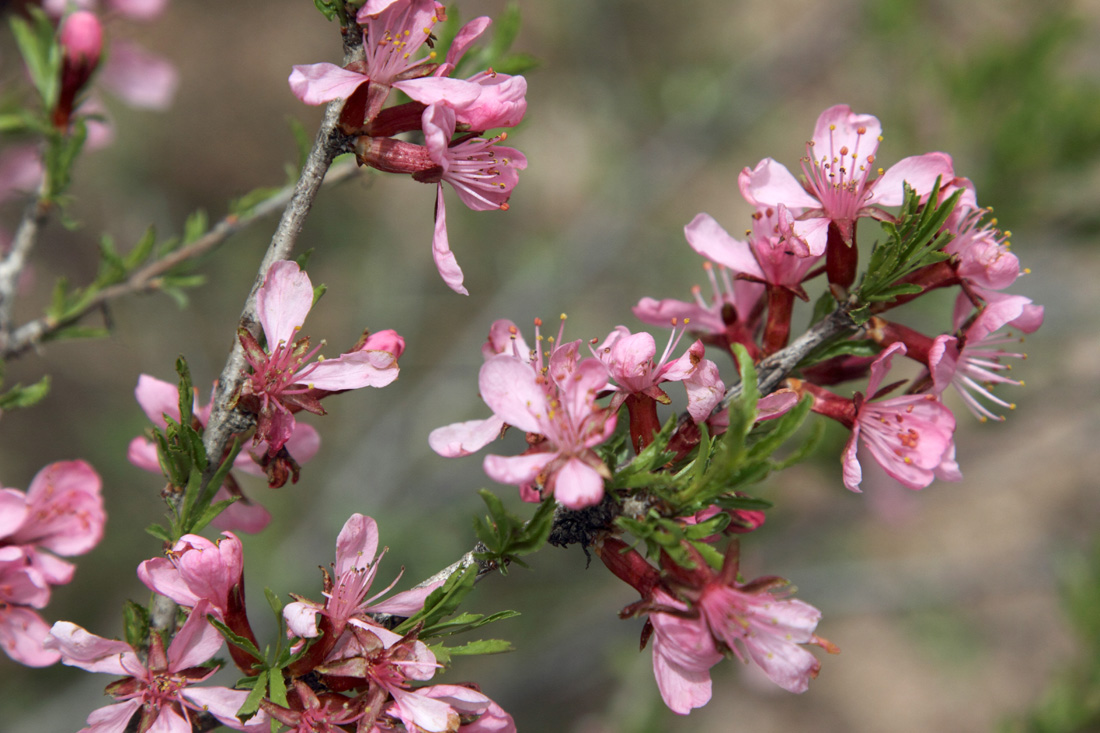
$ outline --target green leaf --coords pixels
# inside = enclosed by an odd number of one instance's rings
[[[746,461],[753,461],[766,460],[797,431],[810,413],[813,400],[812,395],[804,395],[797,405],[781,416],[764,424],[769,432],[762,438],[753,444],[746,454]]]
[[[273,676],[266,668],[260,674],[245,681],[250,685],[250,692],[241,707],[236,714],[240,720],[251,716],[259,710],[261,701],[266,697],[269,680],[274,677],[282,677],[277,671]],[[237,684],[238,689],[249,689],[242,683]]]
[[[486,616],[480,614],[464,613],[449,620],[440,622],[429,627],[424,627],[420,634],[420,638],[447,636],[470,631],[495,622],[521,615],[517,611],[506,610]]]
[[[406,634],[421,623],[427,627],[452,614],[458,607],[467,594],[473,590],[477,569],[476,565],[472,564],[451,574],[442,586],[432,591],[427,598],[421,610],[397,626],[394,631],[399,634]]]
[[[142,264],[149,258],[153,251],[156,239],[155,230],[151,225],[127,255],[123,263],[124,266],[127,271],[132,271]]]
[[[149,613],[146,608],[127,599],[124,606],[124,636],[127,643],[135,649],[143,648],[149,633]]]
[[[42,400],[48,394],[50,386],[50,378],[47,374],[34,384],[24,388],[18,383],[0,396],[0,410],[30,407]]]
[[[99,339],[108,337],[110,334],[110,329],[103,327],[84,326],[78,325],[73,325],[55,329],[42,337],[42,342],[47,342],[82,339]]]
[[[230,202],[228,207],[231,214],[242,218],[250,215],[255,207],[273,197],[282,191],[282,187],[259,187]]]
[[[218,619],[212,614],[208,614],[207,619],[219,632],[227,642],[241,649],[258,660],[264,659],[264,655],[260,652],[253,642],[247,638],[239,635],[234,632],[223,622]]]
[[[173,541],[170,532],[160,525],[156,524],[153,524],[146,527],[145,531],[154,537],[161,540],[166,543],[170,543]]]
[[[179,378],[178,385],[178,407],[180,418],[180,423],[184,425],[190,425],[192,421],[195,394],[189,368],[185,358],[181,355],[176,359],[175,369]]]
[[[774,471],[782,470],[801,462],[809,457],[816,449],[820,444],[825,434],[826,425],[823,419],[816,419],[813,423],[809,437],[787,458],[774,464]]]
[[[798,368],[803,369],[826,360],[841,356],[857,356],[864,357],[877,355],[881,350],[882,346],[871,340],[841,340],[832,342],[828,342],[810,353],[799,363]]]
[[[503,653],[515,650],[510,641],[495,639],[472,641],[457,647],[443,647],[449,656],[482,655]]]
[[[33,85],[38,92],[45,109],[50,110],[54,107],[57,96],[60,76],[61,54],[52,22],[39,8],[32,6],[23,8],[30,14],[30,22],[16,15],[11,16],[9,22],[18,47]]]

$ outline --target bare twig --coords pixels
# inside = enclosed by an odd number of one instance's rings
[[[46,198],[48,182],[44,176],[36,196],[28,205],[12,242],[10,251],[0,261],[0,354],[6,352],[7,346],[11,339],[12,316],[19,278],[25,266],[27,258],[37,239],[38,231],[46,221],[50,208]]]
[[[214,250],[234,234],[246,228],[259,219],[266,217],[287,206],[296,188],[289,186],[253,207],[245,216],[227,215],[204,235],[194,241],[135,271],[123,282],[102,289],[79,310],[63,320],[43,316],[20,326],[4,341],[4,331],[0,329],[0,360],[6,360],[20,356],[60,329],[73,324],[118,298],[132,294],[155,292],[163,286],[162,276],[180,264]],[[350,161],[330,169],[325,179],[325,184],[333,184],[346,180],[358,172],[358,166]],[[1,293],[0,302],[6,302]]]

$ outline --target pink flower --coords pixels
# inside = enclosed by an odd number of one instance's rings
[[[308,276],[296,263],[286,260],[273,263],[257,295],[257,313],[266,339],[267,349],[263,349],[247,330],[241,329],[239,336],[252,371],[242,386],[238,399],[240,405],[256,414],[258,422],[254,442],[268,441],[268,455],[274,456],[288,441],[295,429],[294,410],[303,409],[319,415],[325,412],[313,390],[332,392],[367,387],[382,387],[394,381],[398,374],[397,357],[391,352],[364,348],[342,354],[335,358],[312,361],[322,346],[311,349],[308,337],[296,339],[313,302],[313,288]]]
[[[225,532],[219,540],[213,542],[203,537],[191,534],[182,536],[169,552],[167,558],[154,558],[140,563],[137,572],[139,579],[151,590],[167,597],[184,607],[193,608],[201,601],[208,601],[212,613],[224,621],[228,613],[232,589],[241,584],[243,569],[243,556],[240,540],[230,532]]]
[[[397,581],[370,598],[366,597],[376,575],[381,555],[377,557],[378,539],[377,525],[373,519],[360,514],[353,514],[346,522],[337,539],[336,547],[335,578],[326,575],[325,604],[301,599],[286,605],[283,611],[289,630],[301,638],[316,638],[322,631],[318,626],[318,614],[322,617],[330,649],[350,621],[360,624],[371,623],[365,616],[370,613],[386,613],[409,617],[422,608],[428,595],[438,584],[415,589],[396,594],[386,601],[375,603],[378,598],[390,590]]]
[[[51,463],[36,474],[27,493],[12,489],[0,489],[0,645],[11,658],[29,666],[47,666],[59,660],[59,654],[42,646],[50,628],[34,609],[42,609],[49,602],[51,585],[67,584],[73,577],[74,566],[56,557],[84,554],[94,547],[102,537],[105,520],[100,478],[88,464],[82,461]]]
[[[850,490],[859,491],[862,473],[857,456],[857,445],[861,439],[875,459],[889,475],[912,490],[927,487],[936,477],[946,480],[958,480],[962,477],[954,460],[955,450],[953,439],[955,419],[950,410],[933,394],[913,394],[873,401],[894,355],[907,353],[904,344],[896,342],[885,349],[872,364],[866,399],[860,394],[856,394],[854,422],[851,435],[842,455],[844,482]]]
[[[685,236],[692,248],[707,258],[719,254],[717,275],[710,260],[703,264],[711,285],[712,295],[709,301],[703,297],[701,286],[692,287],[694,303],[671,299],[657,300],[648,297],[642,298],[632,310],[637,318],[647,324],[666,327],[671,323],[685,323],[707,343],[712,343],[728,350],[730,343],[743,343],[751,354],[759,350],[755,344],[755,334],[763,309],[764,286],[760,283],[731,277],[731,270],[723,262],[751,267],[753,258],[747,244],[733,239],[711,218],[701,215],[685,228]],[[734,266],[733,276],[742,271],[740,267]]]
[[[723,397],[725,388],[718,375],[718,367],[704,356],[704,347],[701,341],[696,340],[680,358],[672,360],[671,355],[687,325],[674,328],[662,356],[656,362],[656,345],[653,337],[647,333],[632,334],[625,326],[618,326],[593,352],[608,368],[610,376],[617,384],[617,390],[609,408],[614,412],[631,394],[644,395],[663,404],[670,404],[671,400],[658,385],[663,382],[682,381],[687,389],[689,414],[697,423],[705,420]]]
[[[545,439],[535,443],[524,455],[512,457],[488,455],[482,463],[486,473],[497,482],[520,485],[529,498],[540,487],[553,494],[560,503],[573,510],[598,504],[603,496],[603,480],[611,476],[608,469],[592,448],[607,439],[615,429],[613,414],[595,404],[596,394],[608,384],[608,369],[600,360],[592,358],[571,364],[568,353],[560,348],[553,353],[547,374],[537,373],[529,366],[506,354],[493,357],[482,366],[479,377],[480,392],[487,405],[506,423]]]
[[[936,392],[940,393],[950,385],[954,386],[971,412],[983,422],[989,419],[1003,421],[1004,417],[995,413],[978,399],[979,397],[1002,408],[1015,409],[1015,405],[996,396],[991,389],[997,384],[1008,384],[1023,386],[1023,382],[1007,377],[1004,373],[1012,368],[1012,364],[1002,363],[1005,358],[1026,358],[1026,354],[1004,351],[1003,344],[1023,342],[1003,329],[1026,317],[1026,309],[1032,307],[1030,299],[1023,296],[1005,296],[989,303],[973,321],[960,338],[949,335],[936,337],[929,352],[929,368],[932,374]]]
[[[424,182],[438,182],[435,229],[433,240],[433,257],[440,274],[446,284],[460,294],[469,294],[462,285],[463,275],[450,248],[446,227],[446,216],[442,187],[444,181],[450,184],[468,207],[476,211],[499,209],[507,211],[510,194],[518,182],[518,171],[527,168],[527,159],[516,149],[495,145],[506,138],[505,134],[489,139],[474,138],[452,145],[451,140],[456,128],[456,115],[454,110],[442,104],[436,104],[425,108],[422,118],[423,129],[428,152],[437,167],[417,177]]]
[[[135,714],[141,712],[146,729],[176,733],[189,733],[192,729],[191,712],[208,712],[223,725],[237,730],[260,731],[268,728],[267,714],[259,713],[244,725],[234,716],[249,693],[221,687],[193,687],[214,674],[217,668],[202,666],[221,649],[222,637],[205,619],[210,606],[203,600],[195,607],[166,651],[159,635],[151,634],[151,645],[145,662],[127,643],[105,639],[69,622],[56,622],[51,630],[46,647],[58,650],[64,664],[93,672],[101,672],[126,677],[107,686],[107,692],[120,702],[92,711],[87,720],[89,733],[111,733],[125,729]]]
[[[649,613],[648,620],[653,629],[653,660],[654,674],[663,700],[672,711],[682,715],[688,714],[692,709],[704,706],[712,696],[711,668],[723,659],[703,617],[689,614],[689,606],[658,588],[653,595],[653,605],[666,608],[667,612],[654,611]]]
[[[922,194],[928,194],[938,177],[945,183],[954,178],[951,158],[942,152],[904,158],[885,172],[875,167],[877,149],[881,134],[881,123],[873,116],[853,113],[848,105],[837,105],[824,111],[818,118],[812,139],[807,145],[807,155],[801,160],[806,183],[799,183],[786,167],[770,158],[762,160],[755,169],[745,168],[739,177],[740,189],[745,198],[755,206],[784,206],[809,210],[793,225],[793,232],[805,241],[810,253],[816,256],[825,253],[828,223],[835,223],[845,243],[851,243],[857,217],[878,216],[875,207],[900,205],[903,200],[903,181]]]
[[[385,101],[390,86],[395,82],[432,72],[424,66],[433,60],[434,52],[417,59],[417,52],[430,36],[437,21],[445,17],[443,6],[433,0],[395,0],[388,3],[369,2],[360,9],[357,20],[364,29],[363,45],[365,60],[353,68],[347,69],[328,63],[294,66],[289,81],[292,92],[305,104],[316,105],[349,97],[362,85],[371,82],[383,88],[375,105],[375,114]]]
[[[492,700],[476,690],[458,685],[434,685],[418,689],[419,693],[430,698],[444,701],[466,721],[458,727],[457,733],[516,733],[516,728],[513,718]]]

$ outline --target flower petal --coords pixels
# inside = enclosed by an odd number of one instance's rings
[[[303,102],[310,105],[319,105],[338,99],[347,99],[359,86],[370,81],[368,77],[357,72],[347,70],[330,63],[319,63],[310,65],[295,65],[288,81],[293,94]]]

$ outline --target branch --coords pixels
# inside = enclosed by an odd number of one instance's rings
[[[48,183],[44,175],[35,198],[27,207],[8,253],[0,262],[0,361],[5,357],[11,338],[11,322],[19,277],[25,266],[27,257],[36,242],[38,231],[44,224],[48,216],[50,205],[46,198]]]
[[[180,264],[214,250],[234,234],[246,228],[256,221],[286,207],[296,188],[288,186],[274,195],[258,204],[245,216],[227,215],[202,237],[160,259],[134,271],[125,281],[105,288],[97,293],[85,306],[68,318],[60,320],[42,316],[17,328],[6,342],[0,342],[0,362],[20,356],[39,344],[53,333],[77,322],[93,311],[100,310],[115,299],[132,294],[156,292],[162,285],[161,276]],[[358,172],[358,166],[349,161],[330,170],[324,181],[329,186],[346,180]],[[3,294],[0,290],[0,303],[4,302]],[[3,276],[0,268],[0,285]],[[0,328],[0,337],[5,332]]]

